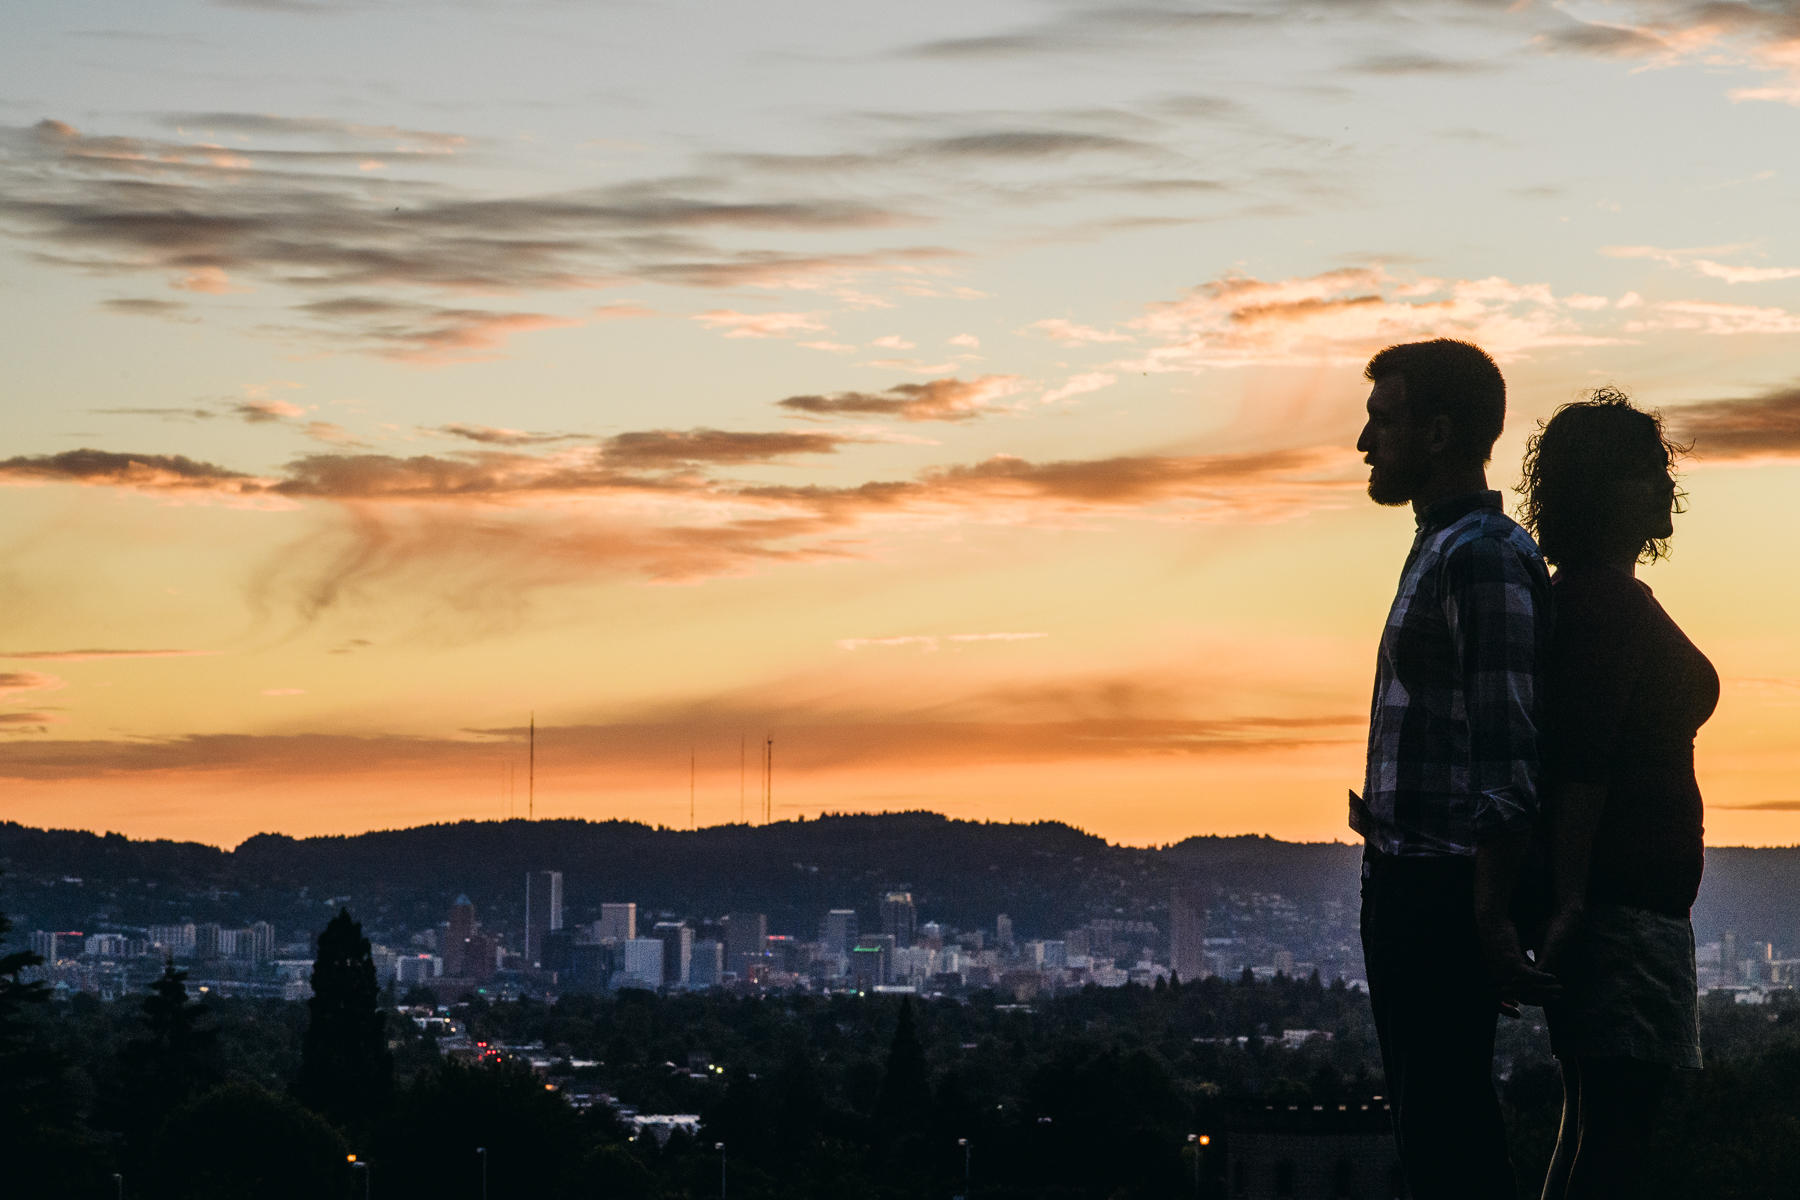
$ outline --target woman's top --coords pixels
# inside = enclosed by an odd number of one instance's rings
[[[1698,729],[1712,715],[1719,697],[1719,679],[1713,667],[1656,601],[1650,588],[1622,569],[1597,567],[1560,571],[1553,580],[1556,620],[1549,661],[1548,773],[1554,781],[1606,786],[1608,792],[1593,843],[1588,890],[1589,901],[1618,903],[1686,917],[1697,894],[1703,870],[1703,808],[1693,766],[1693,742]]]

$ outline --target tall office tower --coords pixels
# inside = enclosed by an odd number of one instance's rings
[[[820,936],[821,949],[824,954],[839,957],[846,955],[855,944],[859,935],[859,918],[855,909],[833,909],[826,914],[821,923]]]
[[[478,928],[473,904],[465,894],[458,894],[450,908],[446,934],[442,950],[446,975],[455,978],[473,978],[472,943]]]
[[[662,972],[664,949],[663,943],[656,938],[628,939],[620,943],[623,952],[621,968],[612,981],[618,986],[657,989],[663,984]]]
[[[601,916],[594,926],[596,941],[623,941],[636,939],[636,903],[602,903]]]
[[[164,957],[181,958],[192,958],[195,950],[196,928],[192,922],[179,925],[161,925],[149,927],[147,931],[148,941],[161,948],[156,952]]]
[[[654,928],[653,937],[662,941],[663,949],[662,981],[669,987],[685,987],[689,985],[691,964],[694,942],[693,931],[684,921],[657,922]]]
[[[1727,931],[1722,935],[1721,956],[1721,970],[1727,985],[1742,982],[1743,968],[1738,949],[1737,935],[1732,931]]]
[[[562,874],[558,871],[536,871],[527,874],[526,903],[526,964],[535,964],[541,961],[543,933],[562,929]]]
[[[217,936],[217,957],[223,961],[247,958],[252,947],[248,931],[232,929],[220,929]]]
[[[723,967],[723,945],[715,940],[704,940],[693,943],[688,982],[689,987],[695,989],[707,988],[719,985],[722,981]]]
[[[882,933],[895,939],[896,948],[907,948],[912,945],[916,928],[916,911],[910,892],[891,892],[886,894],[881,904]]]
[[[1170,904],[1170,969],[1184,982],[1200,979],[1210,974],[1205,953],[1206,907],[1201,889],[1189,886],[1177,886],[1172,892]]]
[[[573,959],[574,931],[564,929],[544,932],[540,938],[540,963],[543,970],[565,975],[571,971]]]
[[[204,923],[195,925],[195,944],[194,955],[197,959],[210,960],[219,958],[221,953],[220,939],[221,927],[216,923]]]
[[[865,935],[859,938],[851,953],[851,974],[859,988],[864,988],[887,984],[891,981],[894,958],[897,950],[892,935]]]
[[[250,926],[253,942],[252,960],[261,963],[272,961],[274,957],[275,930],[271,923],[259,921]]]
[[[725,935],[726,969],[742,979],[751,978],[754,969],[761,969],[765,964],[767,937],[767,918],[762,913],[731,913],[724,920]]]
[[[1005,914],[999,914],[996,919],[996,945],[1003,948],[1011,948],[1014,944],[1013,926],[1011,918]]]
[[[45,931],[33,931],[29,936],[29,950],[43,958],[46,965],[55,965],[58,955],[58,933]]]

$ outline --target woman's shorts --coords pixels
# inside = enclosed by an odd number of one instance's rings
[[[1556,972],[1564,986],[1563,998],[1545,1008],[1552,1048],[1557,1057],[1624,1057],[1678,1068],[1699,1069],[1702,1065],[1699,1037],[1696,959],[1691,921],[1648,910],[1614,904],[1597,904],[1587,909],[1581,926]]]

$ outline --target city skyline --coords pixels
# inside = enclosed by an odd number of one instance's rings
[[[1366,356],[1385,343],[1448,334],[1486,344],[1509,377],[1510,415],[1489,479],[1507,490],[1533,423],[1589,386],[1622,384],[1695,443],[1672,558],[1642,575],[1723,675],[1724,696],[1697,749],[1712,845],[1800,842],[1792,718],[1800,691],[1800,573],[1783,554],[1795,477],[1800,259],[1782,150],[1800,113],[1792,31],[1760,10],[1675,3],[1347,6],[1017,1],[856,13],[799,0],[749,15],[668,7],[186,0],[138,13],[88,1],[22,11],[0,56],[0,300],[10,371],[0,468],[7,632],[0,659],[0,777],[12,821],[234,845],[261,831],[310,836],[509,816],[627,818],[670,827],[923,808],[973,820],[1062,820],[1123,845],[1163,845],[1202,832],[1348,841],[1342,796],[1359,782],[1374,644],[1412,528],[1408,513],[1371,506],[1355,452]]]

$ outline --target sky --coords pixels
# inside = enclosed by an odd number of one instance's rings
[[[1800,572],[1793,499],[1800,476],[1799,4],[992,0],[984,5],[400,0],[69,1],[10,10],[0,83],[0,820],[232,844],[265,830],[299,836],[528,815],[707,825],[765,818],[762,757],[773,754],[767,817],[927,809],[976,820],[1059,820],[1134,845],[1209,833],[1345,840],[1345,789],[1359,785],[1375,644],[1413,530],[1409,511],[1372,506],[1358,454],[1367,356],[1388,343],[1447,335],[1479,341],[1503,365],[1510,413],[1488,477],[1512,502],[1525,437],[1558,406],[1601,384],[1624,387],[1693,445],[1671,559],[1640,574],[1722,674],[1723,697],[1696,750],[1710,845],[1800,844]]]

